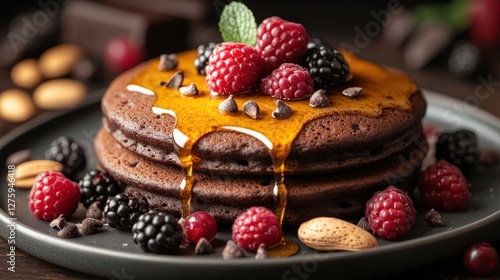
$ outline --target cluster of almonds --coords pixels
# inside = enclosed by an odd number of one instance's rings
[[[45,51],[38,59],[34,58],[25,59],[19,62],[12,67],[10,75],[12,82],[18,87],[7,89],[0,93],[0,118],[8,123],[19,124],[24,122],[36,115],[39,110],[54,110],[69,109],[81,104],[86,97],[87,93],[87,89],[83,81],[90,78],[95,74],[96,67],[94,63],[85,57],[83,50],[80,46],[71,44],[62,44],[53,47]]]

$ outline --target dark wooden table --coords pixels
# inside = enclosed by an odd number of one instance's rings
[[[392,48],[382,41],[375,39],[359,54],[364,57],[392,67],[402,69],[415,79],[422,87],[465,101],[472,100],[478,87],[482,86],[481,78],[470,80],[460,80],[450,74],[444,65],[440,64],[419,70],[407,69],[402,62],[402,55],[400,51]],[[7,266],[4,260],[8,247],[7,241],[0,238],[0,279],[26,279],[30,278],[51,280],[56,279],[96,279],[96,278],[48,263],[19,250],[16,251],[16,273],[6,272]],[[469,279],[500,279],[500,267],[494,273],[486,277],[477,277],[467,272],[462,264],[462,255],[455,255],[448,259],[427,266],[397,274],[385,279],[438,279],[442,280]],[[495,73],[488,74],[482,78],[487,80],[491,74],[490,85],[491,94],[487,100],[480,100],[472,105],[486,111],[500,118],[500,77]],[[492,243],[500,253],[500,239]],[[339,44],[339,40],[332,39],[334,44]],[[498,59],[496,69],[500,70]],[[6,81],[4,72],[2,81]]]

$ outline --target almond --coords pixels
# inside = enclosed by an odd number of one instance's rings
[[[0,93],[0,118],[6,121],[11,123],[18,124],[26,121],[35,115],[36,109],[29,93],[23,90],[19,89],[12,88],[4,91]]]
[[[61,172],[63,169],[63,165],[58,162],[50,160],[31,160],[33,161],[28,161],[18,165],[16,169],[15,177],[16,187],[21,188],[31,188],[37,175],[42,172],[47,171],[57,171]]]
[[[42,83],[35,88],[33,92],[33,100],[36,106],[45,110],[60,110],[69,109],[75,107],[83,102],[87,95],[87,88],[84,83],[75,79],[52,79]]]
[[[379,241],[369,232],[349,222],[337,218],[329,217],[317,217],[305,222],[301,224],[298,230],[298,237],[304,244],[311,248],[322,251],[344,250],[351,251],[356,251],[377,246]]]

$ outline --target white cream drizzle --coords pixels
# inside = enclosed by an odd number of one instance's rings
[[[137,92],[146,95],[154,96],[156,94],[151,90],[146,88],[135,84],[128,84],[126,87],[127,91],[132,92]]]
[[[224,129],[236,131],[246,134],[258,139],[259,140],[270,150],[272,150],[273,146],[273,144],[267,137],[260,133],[253,130],[248,129],[234,126],[223,126],[222,128]]]

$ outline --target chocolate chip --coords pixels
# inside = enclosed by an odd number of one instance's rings
[[[228,260],[236,258],[245,258],[246,256],[244,252],[234,241],[230,240],[228,240],[224,249],[223,250],[222,255],[225,260]]]
[[[322,89],[320,89],[313,93],[314,94],[310,97],[309,104],[312,107],[326,107],[330,106],[330,102],[327,96],[326,95],[326,90]]]
[[[176,54],[162,54],[161,56],[160,54],[160,59],[159,63],[158,68],[159,71],[163,71],[175,69],[178,65],[178,58]]]
[[[441,215],[433,208],[427,212],[424,218],[424,220],[429,226],[434,227],[441,227],[445,226],[445,223],[444,223]]]
[[[197,243],[195,247],[195,253],[198,255],[206,254],[210,254],[213,252],[213,248],[209,241],[206,238],[202,237]]]
[[[255,259],[267,259],[269,257],[264,243],[260,244],[257,250],[255,257]]]
[[[261,116],[260,108],[256,102],[252,100],[249,100],[245,102],[243,106],[243,111],[246,116],[252,119],[259,119]]]
[[[371,226],[370,225],[366,218],[367,217],[363,217],[358,221],[357,226],[369,232],[372,232]]]
[[[79,230],[77,225],[73,223],[68,223],[56,234],[60,237],[65,238],[74,238],[79,236]]]
[[[221,114],[230,113],[234,113],[238,112],[238,106],[234,99],[234,95],[230,95],[227,99],[221,102],[218,107],[219,111]]]
[[[167,82],[161,81],[160,84],[162,86],[170,88],[178,88],[180,87],[182,83],[184,78],[184,74],[182,70],[180,70],[176,72]]]
[[[184,95],[195,95],[199,94],[199,92],[197,86],[193,83],[190,84],[190,85],[182,87],[179,88],[179,92]]]
[[[7,157],[6,161],[6,165],[18,165],[29,160],[31,158],[32,152],[30,149],[25,149],[13,153]]]
[[[87,218],[83,220],[81,224],[81,231],[82,235],[90,235],[99,232],[99,229],[103,227],[103,222],[100,220],[92,218]]]
[[[89,218],[98,219],[98,220],[102,219],[102,214],[101,205],[100,201],[94,201],[88,208],[86,212],[86,217]]]
[[[344,89],[342,92],[343,95],[349,97],[357,97],[361,92],[363,88],[361,87],[351,87]]]
[[[276,118],[277,119],[285,119],[291,116],[292,114],[292,110],[290,106],[283,101],[279,99],[277,99],[276,102],[277,108],[272,113],[272,117]]]
[[[62,213],[59,217],[51,221],[49,225],[51,226],[49,227],[55,228],[61,230],[65,225],[66,227],[67,223],[65,219],[63,214]]]

